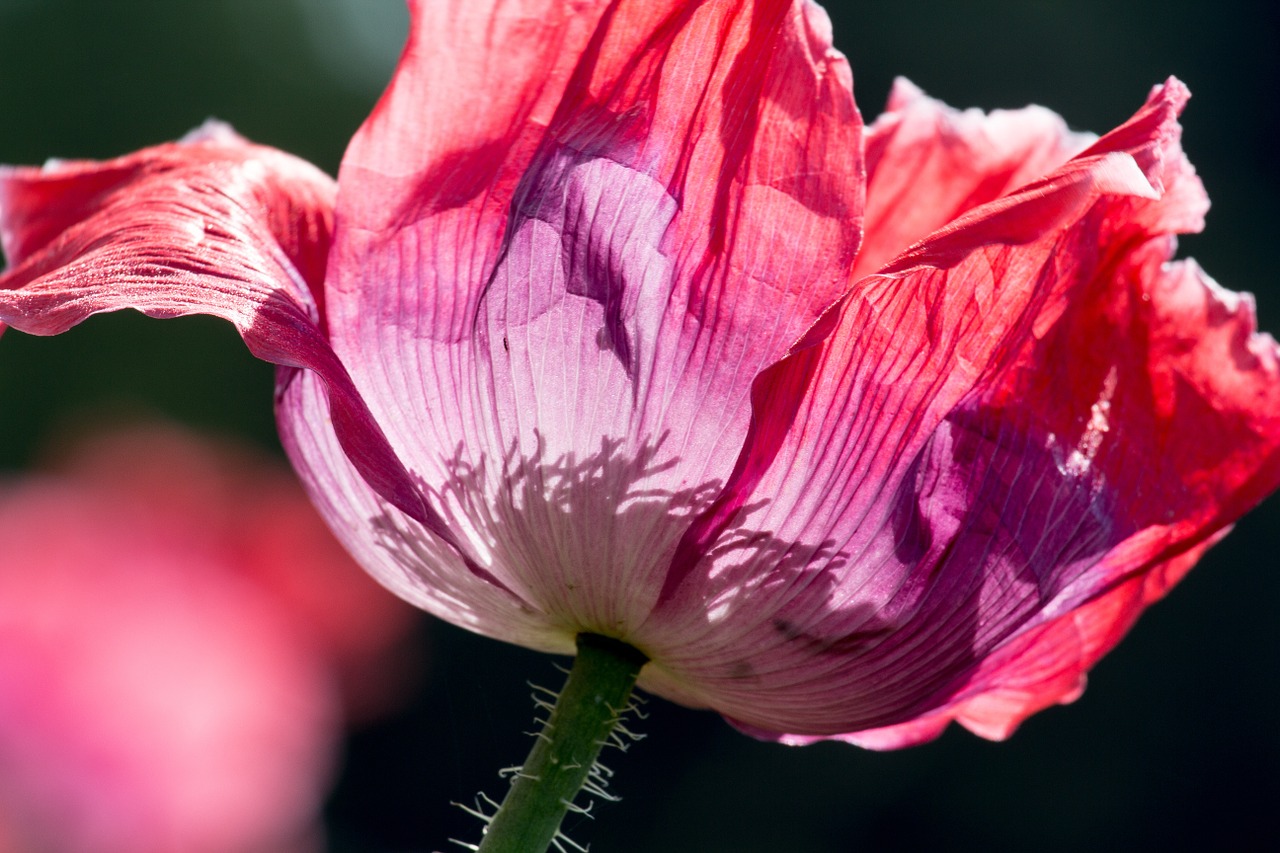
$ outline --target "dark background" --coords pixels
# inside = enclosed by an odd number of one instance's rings
[[[1280,799],[1280,646],[1276,631],[1280,503],[1274,500],[1246,519],[1096,670],[1081,701],[1037,716],[1006,744],[991,744],[956,729],[929,746],[881,755],[834,743],[797,749],[753,742],[711,715],[652,700],[645,742],[610,759],[623,802],[597,809],[602,818],[569,833],[598,851],[769,851],[1263,849],[1280,842],[1274,810]],[[1276,160],[1280,38],[1271,1],[1145,2],[993,0],[963,4],[901,0],[834,7],[836,44],[850,56],[863,115],[874,119],[897,73],[954,106],[1014,107],[1037,101],[1062,113],[1073,127],[1105,132],[1138,108],[1151,86],[1175,72],[1196,94],[1186,114],[1184,145],[1214,200],[1206,235],[1184,238],[1181,247],[1227,287],[1257,293],[1261,327],[1280,331],[1280,292],[1273,273],[1280,177]],[[394,65],[407,16],[396,0],[154,0],[0,0],[0,162],[39,163],[49,156],[106,158],[180,135],[213,114],[252,138],[292,151],[335,173],[345,144],[373,102]],[[561,677],[550,660],[423,619],[430,664],[407,711],[351,736],[346,765],[326,812],[334,851],[444,851],[449,836],[474,840],[479,824],[447,804],[482,790],[498,798],[504,788],[494,771],[523,759],[532,717],[526,678],[554,686]],[[270,403],[271,369],[251,359],[229,326],[202,318],[155,322],[128,313],[95,318],[56,340],[9,333],[0,341],[0,469],[21,470],[49,430],[120,408],[149,411],[277,448]]]

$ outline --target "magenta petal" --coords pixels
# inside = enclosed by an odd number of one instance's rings
[[[332,227],[333,182],[309,164],[273,149],[247,143],[223,125],[208,125],[181,143],[160,146],[109,162],[58,162],[45,167],[0,169],[0,232],[11,267],[0,278],[0,321],[27,333],[45,335],[58,334],[96,313],[132,308],[157,318],[207,313],[233,322],[254,355],[276,364],[315,370],[327,383],[334,427],[360,471],[382,495],[410,514],[430,523],[429,512],[327,343],[314,297],[326,264]]]
[[[861,133],[845,61],[831,49],[825,18],[815,6],[776,0],[748,7],[723,2],[584,3],[572,14],[560,3],[525,3],[500,10],[474,3],[414,3],[411,40],[391,88],[351,146],[340,174],[337,236],[326,290],[333,344],[400,455],[432,490],[432,502],[464,536],[467,556],[571,636],[580,629],[621,633],[648,613],[683,523],[727,478],[749,424],[751,381],[843,292],[858,240],[862,200]]]

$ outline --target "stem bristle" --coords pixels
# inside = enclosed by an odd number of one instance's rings
[[[558,830],[552,841],[552,845],[561,853],[567,853],[562,845],[566,844],[578,851],[582,853],[588,853],[589,849],[589,845],[585,846],[579,844]]]
[[[596,801],[589,802],[585,807],[568,800],[562,798],[561,802],[568,811],[594,819],[592,811]]]
[[[646,656],[619,640],[586,633],[578,637],[579,654],[560,693],[530,682],[532,700],[539,713],[546,712],[546,718],[536,720],[542,727],[527,760],[521,765],[504,768],[498,775],[510,781],[510,788],[495,814],[489,816],[478,800],[476,809],[463,808],[484,821],[484,838],[476,849],[482,853],[532,853],[549,849],[567,853],[569,848],[584,853],[589,849],[567,837],[559,826],[567,812],[594,818],[595,799],[613,803],[621,799],[607,790],[613,772],[596,760],[603,746],[615,746],[622,750],[641,738],[620,722],[638,707],[630,694]],[[575,802],[579,793],[587,795],[584,803]]]

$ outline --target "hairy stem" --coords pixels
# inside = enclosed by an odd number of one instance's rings
[[[578,653],[566,682],[524,765],[513,776],[511,788],[487,827],[478,851],[482,853],[532,853],[546,850],[556,840],[562,820],[569,809],[583,810],[573,802],[582,789],[601,795],[599,770],[593,775],[596,759],[631,700],[631,692],[646,658],[639,651],[619,641],[594,634],[582,634],[577,638]]]

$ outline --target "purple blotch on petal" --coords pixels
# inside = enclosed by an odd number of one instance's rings
[[[634,383],[639,377],[644,363],[651,358],[672,286],[671,266],[660,245],[676,211],[676,203],[657,180],[611,157],[591,153],[601,142],[597,140],[584,151],[557,145],[528,173],[514,204],[503,256],[493,280],[506,279],[506,302],[502,319],[506,326],[523,325],[545,314],[567,297],[581,297],[598,303],[604,313],[596,342],[614,353]]]
[[[816,560],[802,566],[777,564],[771,587],[806,590],[778,609],[767,628],[784,643],[758,643],[769,649],[767,661],[751,657],[726,659],[726,683],[746,672],[786,669],[820,671],[826,699],[840,707],[814,708],[814,720],[842,720],[849,727],[826,734],[880,727],[936,709],[951,700],[977,665],[1012,638],[1106,591],[1117,581],[1100,570],[1100,559],[1130,532],[1115,512],[1107,485],[1061,450],[1048,434],[1013,413],[967,404],[947,416],[908,467],[884,510],[871,516],[886,519],[882,532],[856,554],[831,544],[815,553]],[[864,569],[870,560],[880,563],[869,583]],[[752,725],[745,709],[729,716]]]

